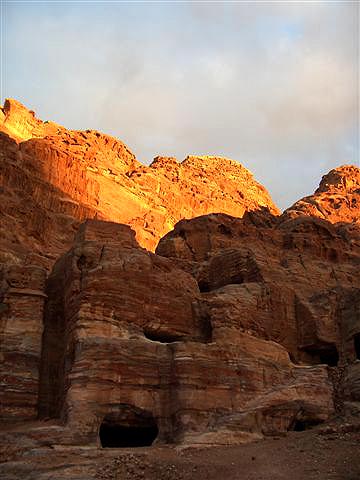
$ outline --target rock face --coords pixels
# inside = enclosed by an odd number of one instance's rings
[[[42,347],[43,319],[45,295],[44,291],[46,275],[46,271],[38,267],[13,265],[9,266],[4,265],[0,271],[0,321],[1,343],[0,353],[1,357],[0,370],[1,385],[0,400],[0,420],[11,419],[22,420],[30,418],[36,418],[38,409],[39,371]]]
[[[316,423],[326,420],[333,411],[332,385],[328,378],[327,367],[317,360],[305,365],[293,364],[285,347],[251,328],[244,312],[233,312],[249,305],[248,318],[260,308],[266,310],[268,295],[263,279],[248,278],[242,286],[224,277],[224,287],[215,289],[214,294],[200,292],[197,280],[173,260],[153,254],[139,247],[130,227],[97,221],[87,221],[80,229],[73,248],[56,263],[47,283],[47,296],[41,365],[39,409],[40,418],[60,418],[66,426],[66,442],[76,444],[93,444],[111,441],[110,431],[133,429],[142,440],[152,428],[153,439],[161,443],[237,443],[288,430],[301,423]],[[228,269],[225,263],[218,273],[228,275]],[[215,216],[223,225],[225,217]],[[245,270],[236,263],[239,273]]]
[[[39,383],[39,418],[58,418],[64,426],[47,432],[46,439],[56,443],[113,446],[149,445],[153,443],[234,444],[293,429],[302,429],[329,419],[339,398],[353,409],[359,400],[358,366],[360,328],[359,305],[360,230],[354,226],[349,230],[315,218],[278,219],[265,211],[238,219],[220,213],[180,222],[159,244],[156,254],[143,250],[136,241],[134,232],[128,226],[94,220],[85,222],[79,230],[73,248],[56,262],[43,294],[35,297],[47,298],[43,324],[40,316],[33,319],[37,336],[44,328],[41,361],[38,348],[34,355],[41,368],[33,384]],[[35,418],[33,399],[24,388],[19,394],[22,399],[5,395],[7,405],[2,419],[15,422],[26,411],[29,419]],[[3,318],[13,310],[5,308]],[[10,343],[12,333],[4,332]]]
[[[223,212],[241,217],[247,211],[255,210],[260,206],[268,207],[274,214],[279,213],[264,187],[255,181],[251,173],[237,162],[223,158],[189,156],[180,164],[175,158],[157,157],[150,166],[141,165],[125,144],[116,139],[92,130],[80,131],[71,131],[51,122],[42,122],[16,100],[6,100],[0,116],[1,192],[1,216],[3,233],[0,245],[1,256],[6,259],[12,256],[14,261],[36,263],[50,268],[57,256],[71,246],[79,222],[87,218],[96,218],[128,224],[136,231],[137,240],[143,246],[153,251],[161,237],[174,227],[179,220],[213,212]]]
[[[18,101],[13,99],[6,99],[4,105],[0,111],[0,118],[1,130],[18,141],[22,141],[34,138],[40,138],[49,135],[60,133],[66,129],[55,123],[47,121],[43,122],[36,118],[34,111],[28,109]]]
[[[360,233],[358,203],[359,168],[342,166],[326,175],[314,195],[298,202],[279,217],[266,192],[241,165],[214,157],[188,157],[181,165],[174,159],[158,157],[150,167],[141,166],[123,143],[93,131],[75,132],[37,121],[32,114],[24,115],[22,106],[8,102],[3,109],[7,132],[2,135],[3,182],[1,209],[4,233],[1,241],[3,264],[0,274],[1,389],[1,441],[10,460],[29,450],[52,446],[130,447],[157,444],[237,444],[292,430],[302,430],[328,420],[334,414],[360,412]],[[155,253],[143,248],[169,229],[177,219],[215,210],[223,211],[181,220],[159,242]]]
[[[242,220],[221,214],[201,217],[193,220],[179,222],[173,231],[161,240],[155,253],[184,262],[184,268],[195,277],[215,316],[223,320],[225,328],[241,328],[263,338],[275,341],[283,345],[296,361],[316,362],[334,354],[334,364],[337,350],[343,350],[340,344],[339,306],[345,296],[358,289],[360,279],[358,269],[359,264],[360,228],[352,226],[350,240],[343,224],[335,226],[326,221],[311,217],[303,217],[285,221],[273,217],[273,226],[256,226],[246,217]]]
[[[313,195],[305,197],[297,202],[283,213],[291,218],[304,215],[322,218],[334,223],[341,222],[360,223],[359,213],[360,205],[360,169],[352,165],[346,165],[331,170],[328,174],[324,175],[320,183],[319,187]]]

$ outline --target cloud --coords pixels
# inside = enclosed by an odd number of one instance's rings
[[[6,4],[6,95],[17,97],[43,116],[73,128],[95,128],[115,135],[124,140],[143,162],[150,162],[153,156],[161,153],[183,157],[189,153],[225,155],[238,160],[253,171],[281,207],[286,207],[300,196],[311,192],[327,170],[344,162],[359,163],[359,106],[358,3],[272,3],[260,4],[122,4],[61,6],[34,4],[28,9],[22,4]]]

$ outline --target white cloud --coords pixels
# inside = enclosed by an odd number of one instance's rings
[[[358,3],[271,3],[264,4],[201,4],[112,7],[108,10],[87,6],[87,11],[73,8],[70,12],[37,9],[8,11],[6,95],[18,97],[43,116],[75,128],[96,128],[115,135],[128,143],[140,160],[150,162],[152,157],[160,153],[184,157],[187,153],[222,154],[239,160],[252,170],[270,191],[283,208],[301,196],[312,191],[327,169],[345,162],[359,162],[357,127],[359,112]]]

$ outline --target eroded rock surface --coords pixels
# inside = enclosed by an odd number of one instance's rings
[[[0,332],[1,336],[0,355],[0,422],[10,419],[20,421],[37,418],[38,406],[39,374],[42,346],[43,321],[44,303],[46,296],[44,292],[45,287],[46,271],[41,268],[34,266],[3,265],[0,271]]]
[[[344,224],[335,225],[320,219],[307,217],[284,221],[264,211],[238,219],[220,213],[180,222],[160,243],[156,255],[140,247],[132,230],[124,225],[94,220],[85,222],[79,230],[73,248],[57,262],[47,282],[41,364],[38,412],[41,418],[55,418],[64,425],[49,433],[55,443],[97,445],[117,429],[133,429],[145,442],[204,444],[227,444],[238,443],[309,426],[325,421],[333,414],[335,397],[339,395],[350,409],[358,403],[359,305],[359,231],[354,227],[344,236]],[[12,420],[16,421],[17,412],[15,403]],[[341,366],[342,376],[334,376]]]
[[[359,215],[360,203],[360,169],[353,165],[345,165],[332,170],[322,178],[319,187],[313,195],[305,197],[298,201],[284,212],[284,216],[293,218],[300,215],[304,215],[322,218],[334,223],[343,222],[360,223]]]
[[[319,360],[322,350],[332,349],[336,345],[340,348],[339,307],[346,303],[344,299],[352,292],[354,296],[353,303],[360,283],[359,268],[360,228],[353,226],[351,240],[344,234],[344,225],[335,226],[326,221],[311,217],[298,218],[284,222],[274,217],[272,226],[256,226],[245,218],[241,220],[225,215],[219,214],[200,217],[193,220],[179,222],[174,230],[161,240],[156,251],[159,255],[178,260],[197,280],[201,291],[205,293],[207,301],[213,306],[214,314],[224,321],[224,328],[240,327],[264,338],[273,340],[285,346],[295,360],[309,360],[313,356]],[[353,322],[357,314],[352,314]]]
[[[162,236],[174,227],[179,220],[213,212],[223,212],[241,217],[246,211],[255,210],[260,206],[268,207],[275,214],[279,212],[264,187],[257,182],[249,171],[237,162],[228,159],[208,156],[189,156],[179,164],[175,158],[157,157],[150,166],[142,165],[124,143],[112,137],[92,130],[72,131],[51,122],[43,122],[18,102],[10,99],[5,102],[0,118],[1,191],[0,196],[2,238],[0,244],[0,257],[7,259],[12,256],[14,261],[37,263],[50,268],[56,257],[71,246],[75,232],[80,222],[87,218],[96,218],[128,224],[135,230],[138,242],[152,251]]]
[[[329,379],[326,364],[293,364],[285,347],[250,328],[243,328],[244,315],[232,316],[231,302],[236,303],[235,294],[241,310],[247,301],[237,284],[216,288],[216,296],[200,292],[197,280],[173,260],[146,251],[137,244],[134,233],[128,226],[88,220],[80,229],[73,248],[56,263],[47,284],[46,292],[48,299],[45,313],[39,405],[40,418],[58,418],[65,424],[62,443],[95,445],[107,437],[100,432],[118,428],[138,429],[138,435],[153,428],[154,440],[160,443],[221,444],[239,443],[292,429],[299,422],[317,423],[326,420],[333,411],[332,385]],[[257,302],[266,286],[262,278],[252,279],[243,285],[250,298],[254,295]],[[226,265],[218,271],[228,273]]]

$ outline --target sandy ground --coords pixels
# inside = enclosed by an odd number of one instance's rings
[[[0,478],[8,480],[62,480],[66,479],[79,480],[101,479],[108,480],[270,480],[360,480],[360,428],[346,427],[342,431],[329,428],[307,430],[303,432],[290,432],[286,436],[266,439],[252,444],[227,447],[156,447],[124,449],[76,448],[46,448],[31,450],[19,457],[0,465]]]

